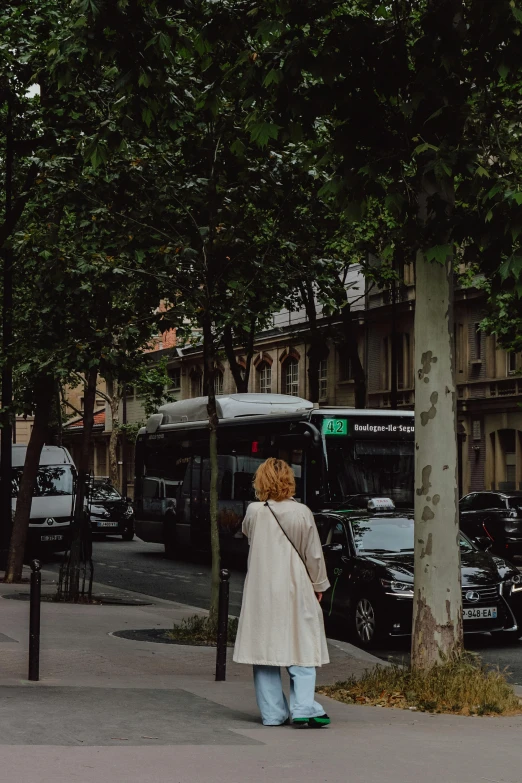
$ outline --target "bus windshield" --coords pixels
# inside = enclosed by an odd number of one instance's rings
[[[380,496],[391,498],[397,507],[411,507],[413,503],[414,459],[414,442],[383,440],[375,441],[362,441],[349,438],[340,438],[334,441],[327,440],[326,446],[327,464],[327,473],[330,501],[338,503],[359,497],[361,501],[360,505],[365,506],[369,497]]]
[[[73,495],[73,472],[69,466],[39,466],[35,487],[33,493],[33,497],[60,496]],[[12,497],[17,497],[19,489],[23,468],[13,468],[12,479]]]

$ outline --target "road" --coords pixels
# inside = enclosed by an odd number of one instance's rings
[[[209,596],[211,569],[209,563],[201,560],[173,561],[165,558],[163,545],[146,543],[136,537],[132,542],[124,542],[118,537],[109,537],[95,541],[93,546],[94,578],[95,582],[168,600],[181,602],[192,606],[207,609],[209,604]],[[245,571],[231,570],[230,589],[230,614],[239,615]],[[42,563],[44,568],[58,572],[59,568],[58,555],[55,560]]]
[[[137,538],[130,542],[123,542],[118,537],[108,537],[94,542],[95,581],[118,588],[179,602],[202,608],[208,608],[210,575],[210,564],[200,560],[173,561],[165,559],[162,545],[146,543]],[[467,637],[467,648],[478,653],[486,663],[497,665],[502,669],[507,668],[510,672],[514,683],[522,686],[522,641],[511,644],[498,643],[487,636]],[[231,569],[230,614],[239,615],[245,571]],[[408,660],[408,642],[404,641],[373,652],[382,659],[400,662]],[[48,569],[58,570],[60,564],[50,561],[43,566]]]

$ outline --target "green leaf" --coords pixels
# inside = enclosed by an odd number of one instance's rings
[[[272,123],[264,122],[254,124],[251,128],[250,133],[251,140],[256,143],[261,147],[266,146],[269,140],[272,139],[276,140],[278,137],[278,131],[280,130],[280,126]]]
[[[273,83],[280,83],[282,79],[282,72],[278,69],[271,69],[263,81],[263,85],[266,87]]]
[[[425,143],[418,145],[414,150],[415,153],[418,154],[431,150],[436,152],[440,149],[438,147],[428,143]]]
[[[505,80],[510,72],[510,68],[506,63],[502,63],[498,66],[498,70],[500,77],[501,75],[501,79]]]
[[[445,263],[449,255],[451,255],[453,249],[452,245],[448,244],[442,245],[437,245],[430,248],[426,251],[426,259],[429,261],[435,261],[442,264]]]
[[[240,139],[236,139],[230,146],[230,149],[232,153],[236,155],[241,156],[243,155],[246,149],[245,145],[243,143]]]
[[[476,170],[476,174],[480,177],[484,177],[489,178],[490,176],[489,172],[483,167],[484,166],[479,165]]]

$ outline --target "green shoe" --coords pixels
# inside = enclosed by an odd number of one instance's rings
[[[322,715],[317,717],[313,717],[308,720],[308,724],[310,728],[320,728],[329,725],[331,722],[331,720],[327,714]]]
[[[308,725],[308,723],[310,719],[306,717],[298,717],[300,718],[296,718],[292,719],[292,723],[296,725],[301,726]]]

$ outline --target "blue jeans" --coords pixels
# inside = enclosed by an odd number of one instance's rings
[[[316,675],[315,667],[288,666],[287,670],[290,677],[290,708],[283,692],[280,666],[254,665],[254,681],[257,703],[261,713],[263,725],[282,725],[290,716],[294,719],[316,717],[324,714],[324,710],[321,705],[314,700]]]

